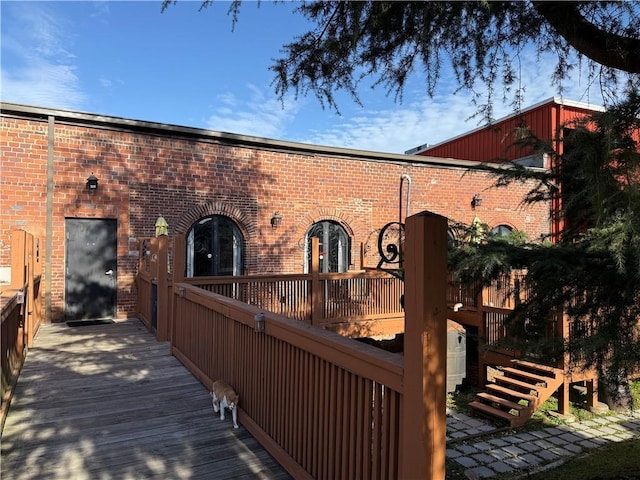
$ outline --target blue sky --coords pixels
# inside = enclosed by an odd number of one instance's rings
[[[119,2],[38,2],[1,0],[0,4],[1,26],[1,72],[0,97],[3,101],[72,110],[307,143],[397,153],[425,143],[434,144],[479,126],[479,120],[469,118],[475,111],[469,92],[456,92],[456,86],[445,71],[434,98],[428,98],[419,74],[410,79],[401,104],[386,96],[383,87],[373,90],[365,86],[361,92],[363,105],[359,106],[347,96],[338,95],[341,116],[323,107],[313,95],[296,99],[289,95],[282,104],[277,98],[272,85],[273,73],[268,69],[282,46],[306,30],[306,18],[292,13],[295,3],[243,2],[238,23],[233,32],[231,18],[227,16],[228,2],[216,1],[212,7],[199,11],[200,2],[179,1],[161,14],[161,1]],[[535,61],[533,55],[530,62],[523,63],[526,106],[559,94],[548,80],[553,69],[552,61]],[[577,80],[565,83],[563,95],[566,99],[601,104],[598,88],[586,86],[585,76],[576,74]],[[495,116],[510,114],[512,106],[496,101]]]

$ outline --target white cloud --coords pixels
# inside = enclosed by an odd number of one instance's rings
[[[294,119],[299,109],[299,103],[285,99],[284,105],[270,94],[265,94],[263,90],[253,84],[247,85],[248,93],[246,99],[239,98],[236,94],[225,92],[216,97],[218,103],[214,108],[214,113],[206,120],[206,127],[212,130],[271,138],[280,138],[285,125]]]
[[[97,19],[104,24],[109,24],[110,10],[109,1],[105,0],[100,1],[93,1],[93,11],[90,15],[91,18]]]
[[[18,103],[61,108],[78,108],[85,103],[86,98],[83,92],[77,88],[79,81],[73,67],[68,65],[56,65],[39,61],[33,61],[26,67],[7,73],[2,69],[2,100]]]
[[[413,147],[427,143],[435,143],[477,126],[473,120],[469,121],[469,99],[459,95],[455,95],[447,98],[426,99],[383,111],[362,111],[356,116],[344,118],[331,128],[311,133],[309,137],[300,140],[304,142],[368,150],[401,153]]]
[[[111,91],[118,86],[124,85],[124,81],[119,78],[111,78],[103,75],[98,78],[98,83],[103,89]]]
[[[479,111],[470,92],[462,90],[455,94],[451,93],[438,93],[432,98],[415,91],[411,93],[412,100],[406,103],[409,93],[405,91],[405,103],[394,105],[383,110],[360,109],[358,113],[343,117],[330,128],[319,131],[309,131],[307,137],[298,139],[303,142],[385,152],[402,153],[411,148],[426,144],[435,144],[477,128],[486,123],[481,115],[473,117]],[[597,105],[602,105],[602,96],[598,88],[590,83],[586,71],[576,71],[573,79],[564,81],[561,95],[551,81],[554,66],[553,59],[544,59],[539,62],[532,62],[522,69],[522,79],[521,83],[524,87],[524,100],[521,107],[525,108],[555,96],[561,96],[566,99]],[[497,119],[513,113],[512,97],[503,102],[501,86],[497,86],[493,106],[493,118]],[[437,92],[442,92],[446,88],[442,88]]]
[[[2,100],[11,102],[78,109],[82,107],[87,99],[82,89],[77,75],[74,55],[66,46],[71,43],[69,38],[65,33],[67,27],[62,19],[55,16],[43,5],[29,2],[24,4],[16,3],[3,7],[3,14],[11,18],[5,20],[8,27],[3,29],[2,37],[3,47],[3,59],[1,68]],[[20,37],[20,41],[14,39],[13,32]]]

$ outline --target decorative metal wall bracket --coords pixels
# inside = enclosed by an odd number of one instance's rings
[[[376,268],[379,270],[384,271],[404,281],[403,255],[404,233],[405,224],[398,222],[390,222],[382,228],[378,236],[378,253],[380,256],[380,260]],[[397,265],[397,268],[385,268],[384,265]]]

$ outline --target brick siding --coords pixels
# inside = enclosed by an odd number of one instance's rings
[[[302,146],[287,150],[254,143],[245,145],[206,137],[186,138],[168,129],[164,132],[129,131],[126,125],[119,129],[112,126],[71,123],[57,118],[55,123],[53,159],[54,177],[52,251],[51,275],[53,318],[60,318],[64,305],[65,218],[114,218],[118,220],[118,316],[125,317],[135,314],[135,288],[136,258],[129,255],[129,239],[153,236],[156,217],[162,216],[168,221],[170,234],[185,234],[197,219],[213,214],[226,215],[234,220],[245,237],[246,274],[279,273],[298,273],[303,271],[305,233],[312,223],[321,220],[333,220],[341,223],[352,239],[352,268],[360,269],[360,244],[372,245],[379,229],[388,222],[398,220],[400,176],[407,173],[411,178],[411,213],[427,210],[444,215],[455,221],[469,223],[476,216],[489,225],[508,224],[534,238],[549,232],[549,207],[545,205],[523,207],[520,203],[530,184],[515,185],[505,189],[491,188],[493,180],[489,174],[457,166],[433,166],[423,157],[417,162],[395,158],[386,161],[342,153],[337,149],[310,153]],[[5,115],[0,119],[1,181],[0,208],[0,266],[10,265],[9,241],[11,229],[24,229],[44,240],[46,232],[47,164],[47,121],[45,116],[17,118]],[[85,189],[86,179],[92,172],[99,178],[99,190],[91,193]],[[276,210],[282,215],[282,224],[275,230],[269,221]],[[473,211],[470,201],[476,192],[483,197],[483,204]]]

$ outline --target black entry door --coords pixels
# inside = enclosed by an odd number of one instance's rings
[[[66,240],[65,315],[66,319],[94,319],[116,317],[117,263],[117,221],[110,219],[67,219],[65,223],[66,229]]]

